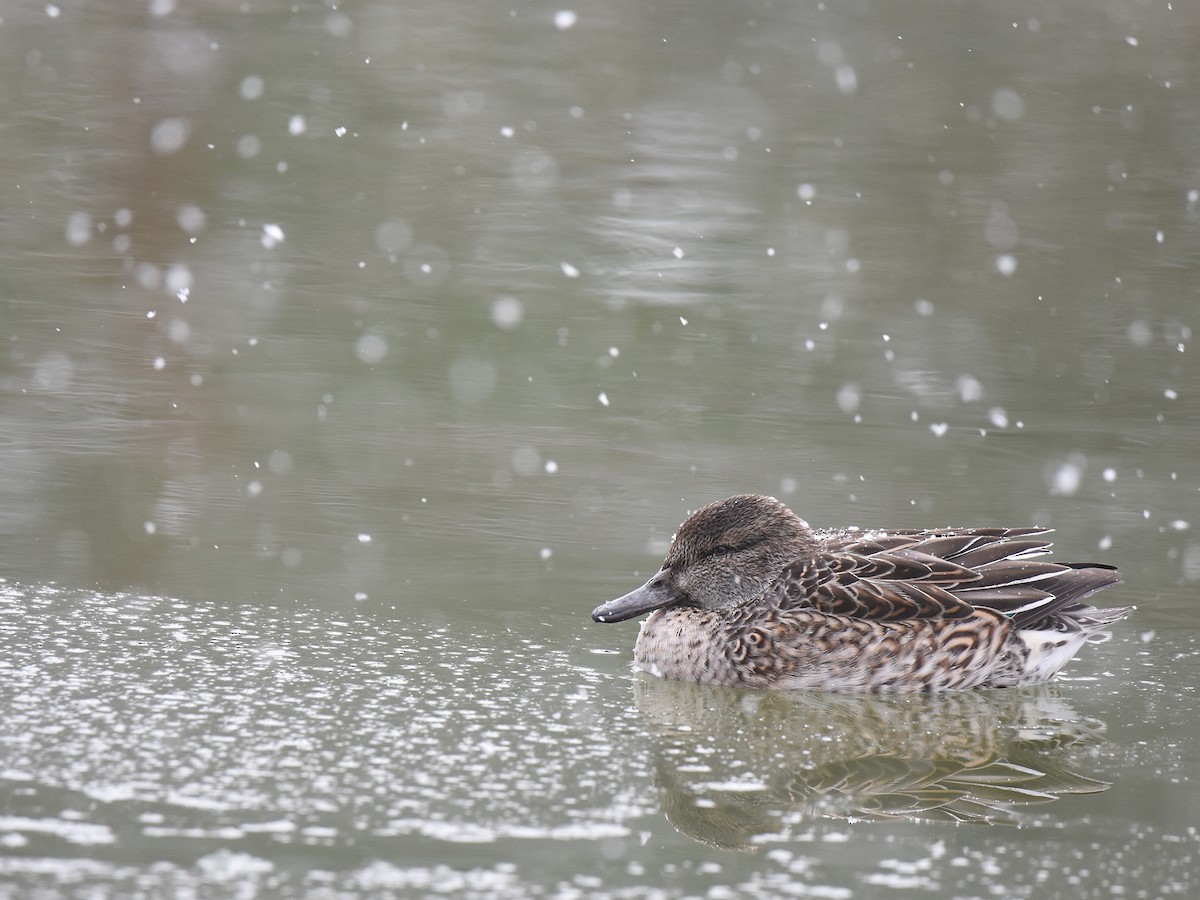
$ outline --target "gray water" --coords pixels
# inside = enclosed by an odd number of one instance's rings
[[[517,8],[483,4],[179,4],[12,4],[0,18],[0,338],[0,895],[15,896],[878,897],[1190,896],[1199,888],[1196,593],[1200,575],[1200,383],[1191,339],[1200,298],[1200,15],[1176,5],[666,3]],[[748,489],[777,495],[817,526],[1050,525],[1061,558],[1119,565],[1127,583],[1104,597],[1139,609],[1044,689],[926,698],[775,696],[662,683],[630,673],[635,625],[596,626],[590,608],[642,582],[689,508]]]

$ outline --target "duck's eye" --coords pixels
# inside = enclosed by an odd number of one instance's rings
[[[735,552],[735,548],[729,545],[722,544],[717,546],[713,551],[714,555],[725,555]]]

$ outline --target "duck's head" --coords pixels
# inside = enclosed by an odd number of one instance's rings
[[[816,538],[806,523],[775,498],[749,494],[730,497],[699,509],[683,523],[673,538],[662,568],[643,586],[592,611],[593,620],[607,624],[622,621],[665,606],[684,605],[713,609],[739,605],[759,595],[790,563],[816,551]]]

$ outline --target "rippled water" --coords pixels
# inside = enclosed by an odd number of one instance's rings
[[[13,4],[0,20],[0,93],[6,112],[0,168],[0,542],[0,895],[27,896],[824,896],[1185,896],[1197,891],[1196,592],[1200,579],[1196,276],[1200,266],[1200,130],[1192,90],[1199,20],[1181,5],[1046,6],[609,2],[576,9],[437,3],[194,4]],[[645,580],[686,511],[733,492],[775,493],[817,526],[1049,525],[1061,558],[1119,565],[1127,583],[1110,600],[1139,610],[1046,690],[941,698],[772,697],[650,682],[629,674],[635,625],[596,626],[587,611]]]
[[[7,848],[31,856],[57,857],[85,847],[113,865],[113,876],[148,854],[198,866],[179,878],[217,879],[225,866],[267,877],[291,858],[336,865],[379,858],[408,866],[460,860],[459,846],[523,840],[594,840],[630,834],[627,819],[649,813],[649,798],[631,795],[632,785],[604,766],[632,737],[596,704],[595,687],[602,676],[536,638],[514,636],[508,646],[498,647],[495,636],[296,608],[181,603],[170,599],[6,589],[4,790]],[[406,868],[397,879],[423,877]],[[305,848],[300,858],[286,848]]]
[[[953,890],[992,885],[1011,894],[1113,883],[1163,896],[1195,889],[1191,802],[1144,795],[1158,784],[1187,784],[1196,756],[1182,729],[1136,744],[1110,734],[1108,710],[1143,703],[1152,711],[1180,668],[1195,665],[1196,647],[1156,641],[1157,662],[1128,639],[1104,646],[1060,685],[1035,691],[978,692],[948,697],[779,696],[632,678],[625,653],[529,619],[503,634],[299,607],[211,604],[8,585],[3,592],[3,795],[4,875],[27,896],[106,886],[121,893],[181,891],[238,884],[239,890],[443,893],[467,896],[556,896],[579,891],[641,896],[724,885],[766,897],[788,885],[844,895],[875,885]],[[1126,850],[1081,856],[1077,848],[1097,841]],[[1032,831],[992,830],[1017,823]]]

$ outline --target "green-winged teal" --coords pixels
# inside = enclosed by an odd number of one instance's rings
[[[1031,561],[1050,548],[1044,528],[997,528],[815,531],[778,500],[758,495],[738,495],[703,507],[687,519],[673,538],[663,567],[644,586],[594,609],[593,620],[610,624],[653,611],[642,624],[635,648],[636,667],[668,679],[764,688],[863,691],[929,691],[1030,685],[1048,680],[1088,641],[1107,638],[1104,628],[1125,616],[1133,607],[1098,609],[1080,601],[1100,590],[1123,582],[1115,568],[1103,565]]]

